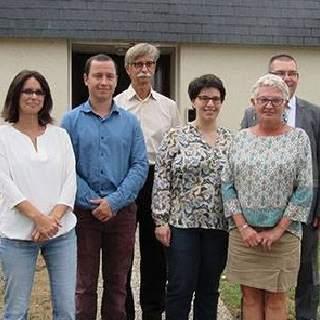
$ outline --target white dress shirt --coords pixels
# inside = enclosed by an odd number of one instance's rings
[[[295,127],[296,119],[296,96],[293,96],[289,101],[285,111],[286,113],[287,124],[293,127]]]
[[[74,203],[76,188],[75,159],[70,139],[65,130],[56,126],[48,125],[43,135],[37,137],[37,152],[31,139],[9,124],[0,126],[0,236],[11,239],[22,240],[32,240],[31,235],[35,227],[34,221],[22,214],[15,206],[25,200],[30,202],[42,213],[48,215],[54,206],[58,204],[63,204],[71,208],[69,209],[60,222],[62,226],[56,236],[66,233],[76,226],[76,218],[72,211]]]
[[[176,102],[158,93],[152,89],[150,95],[145,99],[141,99],[137,94],[134,88],[130,85],[128,89],[125,90],[114,98],[115,102],[121,107],[135,114],[139,120],[142,128],[147,148],[149,164],[155,164],[156,154],[161,141],[162,141],[164,135],[170,128],[175,127],[181,124],[181,122]]]

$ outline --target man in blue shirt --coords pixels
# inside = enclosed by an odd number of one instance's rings
[[[134,201],[148,174],[148,161],[142,131],[136,117],[115,104],[112,98],[117,82],[116,65],[110,57],[101,54],[88,59],[85,66],[84,80],[89,92],[89,100],[66,114],[62,121],[62,125],[70,134],[76,158],[77,182],[77,191],[74,211],[77,215],[78,223],[76,228],[78,240],[78,263],[76,297],[77,320],[83,319],[87,320],[96,319],[97,307],[97,286],[100,263],[100,251],[102,251],[102,271],[104,287],[102,299],[101,315],[102,319],[114,320],[125,319],[126,280],[130,265],[135,238],[136,218],[136,208]]]

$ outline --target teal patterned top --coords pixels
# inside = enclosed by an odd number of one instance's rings
[[[168,224],[175,227],[184,228],[199,228],[227,230],[227,221],[223,213],[221,193],[221,172],[227,160],[227,153],[232,137],[231,132],[227,129],[219,127],[217,131],[216,143],[213,147],[204,141],[198,129],[191,124],[185,126],[171,129],[164,138],[160,146],[157,156],[152,205],[153,217],[156,225],[164,225]]]
[[[241,130],[235,137],[230,147],[228,162],[222,176],[222,194],[225,214],[229,221],[229,229],[235,228],[232,215],[236,213],[242,213],[248,224],[254,227],[274,227],[282,217],[286,217],[293,221],[287,230],[301,238],[301,222],[306,222],[310,210],[312,198],[312,171],[311,152],[309,138],[303,129],[295,128],[282,135],[276,136],[256,136],[248,129]]]

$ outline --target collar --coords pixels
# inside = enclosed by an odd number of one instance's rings
[[[151,87],[151,89],[150,93],[148,97],[144,99],[141,99],[136,92],[136,90],[132,87],[131,83],[127,90],[127,96],[128,100],[135,98],[140,101],[144,101],[149,99],[152,98],[155,100],[159,100],[157,98],[157,94],[155,90]]]
[[[89,99],[84,103],[82,105],[82,111],[85,113],[96,113],[93,110]],[[111,110],[109,114],[110,115],[115,112],[115,113],[119,113],[119,108],[116,104],[112,98],[112,105]]]

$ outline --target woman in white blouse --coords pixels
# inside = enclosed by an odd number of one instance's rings
[[[27,315],[37,257],[40,250],[44,257],[49,273],[52,298],[53,319],[75,319],[75,304],[74,300],[76,271],[76,238],[74,228],[77,220],[72,212],[76,189],[75,161],[72,146],[68,135],[63,129],[52,125],[52,119],[50,113],[52,106],[52,100],[49,87],[45,78],[37,72],[24,70],[15,76],[9,88],[2,113],[6,123],[0,127],[0,259],[5,280],[5,298],[4,319],[25,319]]]

